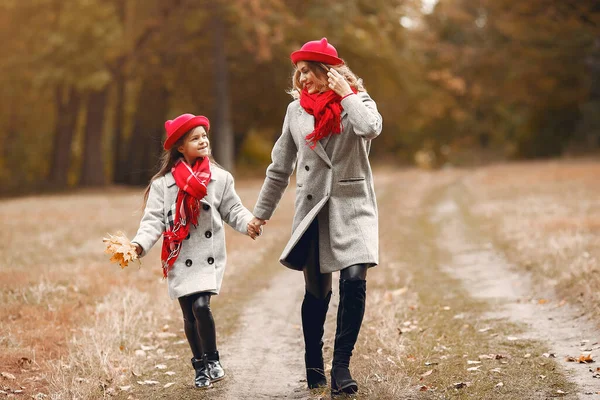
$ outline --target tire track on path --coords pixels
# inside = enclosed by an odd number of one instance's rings
[[[431,220],[439,230],[438,246],[450,255],[448,262],[442,266],[445,271],[463,282],[464,286],[473,297],[484,299],[494,306],[494,311],[487,313],[487,317],[495,319],[503,319],[526,325],[528,331],[518,336],[518,339],[529,339],[540,340],[548,344],[547,354],[556,354],[558,364],[567,371],[569,379],[575,383],[579,389],[575,396],[580,399],[600,399],[600,379],[594,378],[590,368],[596,364],[586,365],[565,361],[567,356],[578,357],[582,350],[591,350],[596,359],[600,357],[600,333],[591,322],[578,316],[582,315],[573,306],[565,305],[559,307],[531,302],[532,286],[528,277],[515,271],[503,254],[481,235],[475,226],[470,225],[461,204],[462,189],[458,184],[449,188],[432,210]]]

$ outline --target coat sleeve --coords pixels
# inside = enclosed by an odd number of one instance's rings
[[[289,124],[290,124],[291,103],[287,110],[282,129],[282,134],[276,142],[272,150],[271,156],[272,160],[266,171],[266,177],[258,197],[254,210],[254,215],[259,218],[266,220],[270,219],[274,212],[290,181],[290,177],[293,172],[297,157],[298,150],[292,136]]]
[[[245,207],[243,205],[235,190],[233,176],[229,173],[227,173],[226,183],[222,195],[221,201],[218,210],[223,220],[234,229],[243,234],[247,234],[247,226],[253,217],[252,213]]]
[[[141,257],[145,256],[158,240],[165,230],[164,215],[164,190],[163,179],[157,179],[152,182],[147,202],[139,228],[132,242],[139,244],[142,248]]]
[[[348,115],[348,119],[353,128],[355,134],[369,140],[376,138],[382,132],[382,118],[378,111],[376,104],[366,92],[359,92],[355,95],[351,95],[343,99],[341,103]]]

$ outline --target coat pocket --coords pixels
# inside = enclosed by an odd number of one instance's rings
[[[339,180],[339,183],[343,184],[346,183],[360,182],[365,181],[365,178],[363,177],[352,177],[348,178],[344,178]]]

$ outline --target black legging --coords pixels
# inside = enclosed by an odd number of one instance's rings
[[[194,357],[198,359],[202,358],[203,354],[217,352],[216,341],[215,325],[210,306],[211,293],[202,292],[178,298],[182,310],[184,321],[184,330]]]
[[[332,273],[321,273],[320,270],[318,238],[318,224],[316,218],[304,234],[301,241],[307,254],[305,266],[303,270],[304,274],[306,290],[318,299],[325,299],[332,288]],[[365,264],[355,264],[341,270],[340,275],[340,279],[345,280],[366,280],[368,266]]]

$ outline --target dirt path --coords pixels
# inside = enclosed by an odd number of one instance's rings
[[[587,351],[597,358],[600,356],[600,334],[591,322],[581,316],[581,311],[567,304],[545,304],[546,299],[532,299],[532,286],[527,276],[516,272],[503,255],[486,238],[481,236],[461,205],[464,200],[460,184],[449,188],[433,209],[431,217],[434,224],[439,227],[438,245],[451,256],[443,266],[443,270],[461,281],[471,296],[486,300],[492,307],[485,315],[492,319],[502,319],[527,326],[525,331],[512,337],[511,340],[533,339],[544,342],[547,347],[547,354],[556,359],[560,366],[567,371],[569,379],[577,385],[577,398],[582,399],[600,398],[600,379],[594,378],[595,366],[566,361],[567,357],[578,357],[583,352]]]
[[[239,323],[239,329],[222,345],[222,353],[227,362],[228,379],[217,398],[222,399],[309,399],[308,392],[304,389],[305,383],[300,381],[304,378],[303,369],[303,347],[300,314],[300,304],[303,293],[303,281],[300,273],[282,268],[282,272],[275,276],[268,287],[258,293],[245,307]]]

